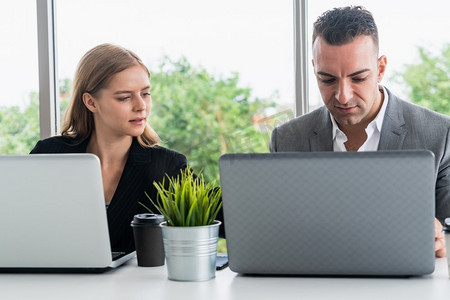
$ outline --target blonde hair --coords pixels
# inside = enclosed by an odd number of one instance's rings
[[[88,51],[82,58],[79,63],[76,70],[74,79],[72,96],[62,125],[61,135],[73,138],[79,143],[90,137],[95,128],[94,120],[92,112],[84,105],[82,97],[85,92],[95,95],[101,89],[107,86],[109,82],[114,75],[131,67],[138,65],[142,66],[150,78],[150,73],[139,57],[135,53],[120,46],[105,43],[97,46]],[[156,132],[147,123],[143,133],[137,139],[140,145],[144,147],[152,147],[158,144],[160,140]]]

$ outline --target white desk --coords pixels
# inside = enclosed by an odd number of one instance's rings
[[[118,269],[102,274],[0,274],[0,299],[143,299],[157,300],[162,299],[210,299],[214,300],[227,299],[239,300],[290,299],[424,299],[450,299],[450,282],[445,258],[436,259],[436,269],[434,273],[428,276],[413,278],[392,278],[388,279],[380,278],[320,278],[298,277],[252,277],[239,275],[227,269],[216,272],[216,278],[212,280],[203,282],[178,282],[167,280],[166,266],[153,268],[138,267],[135,259]]]

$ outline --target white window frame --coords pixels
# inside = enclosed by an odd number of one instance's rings
[[[59,102],[57,99],[59,92],[57,70],[56,37],[55,0],[36,0],[37,16],[38,42],[39,90],[39,108],[40,138],[42,139],[58,134],[60,121]]]
[[[308,0],[294,0],[294,65],[295,69],[294,73],[295,99],[295,115],[300,116],[309,112],[309,79],[308,66],[309,62],[308,57]]]

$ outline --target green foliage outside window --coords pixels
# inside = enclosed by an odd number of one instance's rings
[[[203,68],[191,66],[186,59],[173,62],[166,58],[157,72],[152,73],[151,78],[153,105],[150,123],[160,136],[164,145],[186,155],[192,167],[197,170],[202,170],[206,181],[211,181],[219,178],[218,159],[221,154],[233,152],[268,152],[268,144],[266,136],[252,123],[255,116],[262,115],[267,107],[276,105],[269,100],[251,99],[251,89],[239,87],[239,76],[236,72],[229,78],[215,78]]]
[[[395,74],[399,82],[403,83],[408,87],[410,99],[412,102],[443,114],[450,115],[450,44],[446,44],[439,55],[434,55],[423,47],[418,47],[419,57],[418,61],[413,64],[406,64],[404,71]]]
[[[34,145],[39,140],[39,97],[38,93],[34,92],[30,94],[30,104],[23,110],[17,106],[7,107],[0,107],[0,154],[20,154],[29,153]]]

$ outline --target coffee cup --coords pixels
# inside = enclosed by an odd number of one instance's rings
[[[161,215],[147,213],[135,215],[131,224],[133,231],[138,266],[146,267],[163,266],[165,259],[161,227],[158,225],[164,221],[164,217]]]

